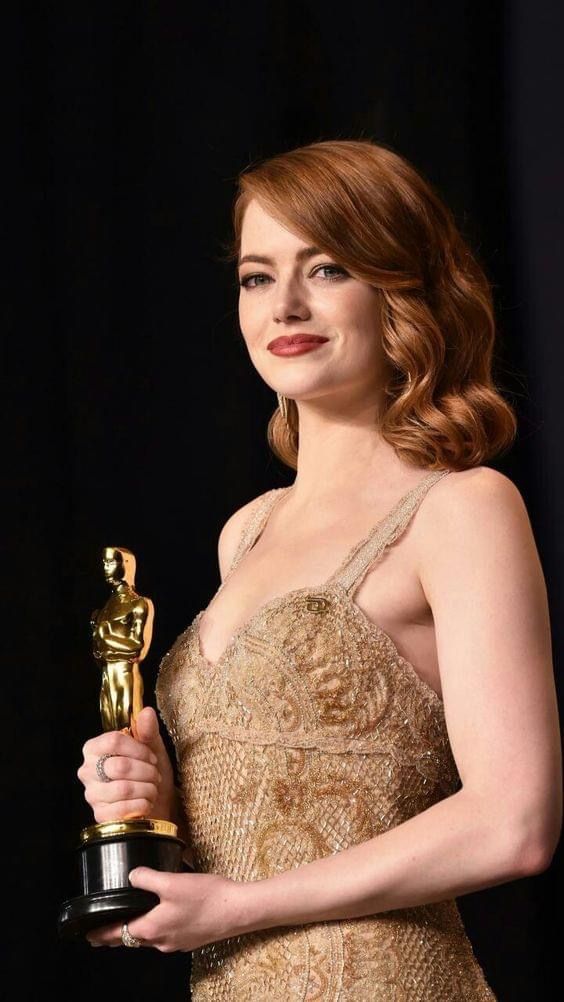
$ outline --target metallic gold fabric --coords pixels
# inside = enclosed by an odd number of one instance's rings
[[[296,589],[267,602],[236,632],[215,665],[203,657],[198,632],[203,609],[162,659],[157,684],[157,704],[175,745],[188,828],[198,869],[246,881],[263,878],[336,852],[387,831],[456,791],[461,783],[449,744],[441,698],[398,653],[393,641],[356,606],[351,597],[370,566],[403,531],[429,488],[449,470],[432,471],[354,548],[329,580],[320,587]],[[465,931],[454,899],[422,906],[394,910],[359,919],[324,922],[261,931],[210,944],[194,952],[191,985],[194,1002],[298,1002],[495,1002]],[[258,538],[275,503],[288,488],[278,488],[263,495],[248,522],[228,576]]]

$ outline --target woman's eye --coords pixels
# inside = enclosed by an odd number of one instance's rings
[[[327,276],[327,281],[335,281],[347,275],[346,271],[341,267],[334,265],[327,264],[318,266],[311,274],[314,275],[321,271],[327,271],[335,273]],[[256,288],[258,284],[251,284],[256,280],[265,279],[270,282],[270,277],[264,273],[256,273],[251,275],[246,276],[240,280],[240,286],[247,288]],[[258,285],[264,284],[261,280]]]
[[[268,278],[268,276],[263,273],[259,273],[257,274],[253,274],[245,277],[240,280],[240,285],[245,288],[250,287],[256,287],[255,285],[251,286],[250,284],[253,279]]]
[[[328,264],[319,266],[315,271],[322,270],[327,270],[332,271],[336,273],[333,277],[329,276],[329,280],[334,280],[338,277],[344,276],[347,274],[344,269],[340,267],[335,265],[330,265]]]

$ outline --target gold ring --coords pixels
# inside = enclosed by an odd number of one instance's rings
[[[127,923],[123,923],[121,930],[121,939],[124,946],[137,948],[142,945],[141,941],[132,935],[129,931]]]

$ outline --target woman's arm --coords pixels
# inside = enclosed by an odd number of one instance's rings
[[[452,750],[463,785],[459,791],[405,822],[371,840],[271,878],[240,885],[236,895],[241,912],[236,932],[329,919],[354,917],[443,900],[544,870],[550,863],[562,827],[562,771],[559,724],[551,654],[551,639],[545,582],[526,509],[517,487],[499,472],[483,467],[446,478],[436,487],[421,510],[417,536],[421,582],[433,612],[446,721]]]
[[[398,826],[368,841],[279,875],[254,882],[239,882],[213,874],[167,874],[141,866],[130,874],[131,885],[158,893],[160,905],[128,924],[132,935],[162,951],[187,950],[253,930],[333,919],[359,917],[446,899],[547,869],[556,846],[562,823],[562,765],[546,589],[529,521],[520,494],[509,479],[485,467],[444,478],[434,487],[414,524],[421,582],[433,610],[447,729],[463,788]],[[120,944],[120,924],[93,932],[88,938],[96,945]]]

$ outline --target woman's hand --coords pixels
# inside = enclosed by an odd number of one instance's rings
[[[87,741],[83,748],[83,761],[76,774],[84,786],[84,797],[93,810],[95,821],[100,823],[137,817],[156,817],[163,820],[176,820],[176,797],[172,767],[159,731],[158,718],[153,708],[145,707],[136,718],[137,739],[120,731],[105,732]],[[102,781],[96,772],[96,764],[102,755],[111,755],[104,760],[103,768],[110,781]]]
[[[214,874],[192,874],[163,872],[145,867],[139,867],[129,873],[132,886],[154,892],[159,896],[160,903],[148,912],[131,920],[128,924],[129,933],[141,942],[142,946],[155,948],[162,952],[190,951],[207,944],[245,932],[245,889],[248,885]],[[122,946],[121,923],[91,931],[86,938],[94,946]]]

